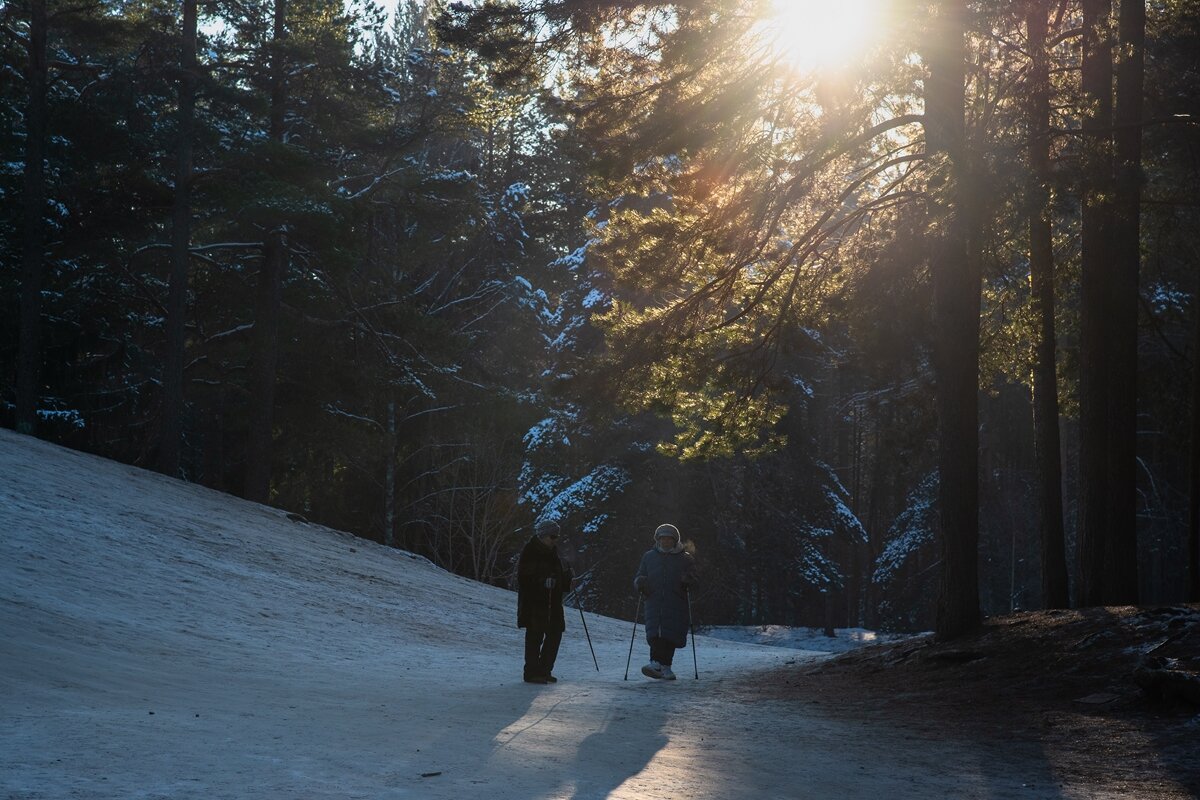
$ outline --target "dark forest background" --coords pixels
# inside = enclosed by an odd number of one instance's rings
[[[673,521],[696,545],[703,572],[697,621],[961,631],[985,614],[1040,607],[1200,600],[1197,547],[1200,230],[1200,4],[1194,0],[893,2],[869,43],[834,69],[800,69],[759,39],[768,3],[736,0],[647,3],[568,0],[470,5],[401,1],[395,11],[339,0],[6,0],[0,3],[0,424],[285,509],[309,520],[418,553],[459,574],[504,586],[535,519],[560,520],[583,583],[575,595],[586,609],[632,615],[631,576],[656,524]]]

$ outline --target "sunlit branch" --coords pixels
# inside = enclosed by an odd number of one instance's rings
[[[773,365],[781,341],[780,332],[789,318],[788,314],[804,272],[796,268],[792,274],[792,280],[787,297],[776,311],[770,328],[746,347],[718,358],[719,361],[745,360],[759,352],[765,353],[767,360],[756,373],[754,382],[746,392],[749,397],[762,386]],[[822,232],[799,257],[805,261],[816,253],[822,243],[842,229],[865,217],[912,199],[924,199],[925,193],[921,191],[906,191],[893,193],[876,199],[843,218]]]
[[[777,261],[780,267],[759,289],[755,296],[746,302],[737,314],[708,329],[715,330],[732,325],[762,303],[768,293],[785,271],[788,265],[801,263],[815,251],[816,247],[829,236],[831,231],[842,227],[846,221],[858,218],[878,206],[873,202],[865,204],[845,219],[826,230],[826,225],[842,206],[848,198],[855,194],[865,183],[894,167],[923,160],[924,154],[913,154],[892,159],[877,166],[855,180],[844,189],[815,223],[798,239],[784,256]],[[892,190],[909,176],[906,172],[885,188],[877,200],[886,200]],[[744,269],[744,264],[736,264],[730,274]]]

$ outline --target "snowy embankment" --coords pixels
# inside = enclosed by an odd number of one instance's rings
[[[706,626],[697,630],[705,636],[728,641],[783,647],[815,653],[840,654],[866,645],[887,643],[908,639],[921,634],[881,633],[861,628],[835,628],[833,636],[826,636],[822,628],[794,627],[775,625],[753,626]]]
[[[0,797],[16,800],[39,798],[486,798],[493,800],[552,798],[997,797],[1022,785],[1021,772],[961,745],[925,742],[817,715],[805,708],[751,699],[738,688],[769,669],[817,654],[700,637],[698,648],[700,680],[692,679],[691,651],[680,651],[675,683],[647,681],[636,672],[647,650],[639,634],[628,681],[623,679],[632,623],[587,615],[601,670],[596,672],[576,612],[571,610],[554,686],[521,683],[521,635],[514,627],[514,594],[453,576],[421,559],[288,518],[283,512],[0,430]]]

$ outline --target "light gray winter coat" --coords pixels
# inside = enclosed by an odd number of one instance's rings
[[[645,600],[645,629],[647,641],[655,637],[666,639],[678,648],[686,645],[689,620],[688,600],[685,588],[694,584],[695,564],[691,551],[691,543],[687,542],[665,552],[657,547],[645,553],[641,560],[635,579],[635,589],[640,584]]]

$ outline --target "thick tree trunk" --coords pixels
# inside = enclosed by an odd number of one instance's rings
[[[44,277],[45,205],[46,193],[44,171],[46,129],[47,31],[48,24],[45,0],[31,0],[27,70],[28,102],[26,109],[26,142],[24,172],[24,247],[23,251],[16,389],[16,430],[31,435],[36,434],[41,375],[41,296]]]
[[[1050,122],[1048,60],[1046,49],[1048,10],[1045,0],[1034,0],[1029,7],[1027,21],[1028,43],[1031,56],[1029,119],[1030,147],[1029,212],[1031,294],[1036,327],[1033,372],[1034,441],[1037,477],[1042,570],[1043,608],[1066,608],[1069,604],[1063,513],[1060,438],[1056,367],[1055,290],[1050,201]]]
[[[263,256],[257,291],[254,330],[254,351],[251,375],[249,429],[244,497],[257,502],[269,503],[273,442],[273,421],[278,345],[278,324],[282,299],[282,284],[288,258],[284,224],[280,223],[268,231],[263,243]],[[284,139],[284,126],[287,97],[286,68],[281,46],[287,36],[286,15],[287,11],[286,0],[275,0],[271,65],[272,83],[268,135],[273,142],[282,143]]]
[[[925,131],[927,152],[936,174],[930,185],[939,219],[930,254],[933,289],[935,397],[939,426],[938,453],[941,557],[941,585],[935,629],[939,638],[953,638],[977,627],[981,618],[978,587],[978,377],[980,282],[979,261],[972,257],[973,200],[965,137],[965,2],[950,0],[937,4],[927,60],[929,72],[925,93]]]
[[[185,357],[186,302],[188,282],[191,211],[190,198],[192,166],[197,26],[197,0],[183,0],[177,143],[172,221],[171,261],[166,321],[166,351],[164,360],[162,418],[160,428],[159,470],[165,474],[179,477],[184,410],[183,370]]]
[[[1115,132],[1113,243],[1112,276],[1109,282],[1110,306],[1108,318],[1111,340],[1109,372],[1109,420],[1108,495],[1110,504],[1108,556],[1112,583],[1105,604],[1136,604],[1138,600],[1136,497],[1137,467],[1137,352],[1139,303],[1142,118],[1144,78],[1145,0],[1120,0],[1114,116]]]
[[[1109,425],[1108,393],[1111,352],[1107,316],[1112,257],[1111,169],[1112,165],[1111,131],[1112,119],[1111,18],[1110,0],[1083,0],[1082,123],[1084,158],[1081,178],[1082,226],[1080,337],[1080,384],[1079,553],[1080,569],[1077,601],[1080,606],[1103,605],[1113,597],[1111,575],[1108,483]]]

